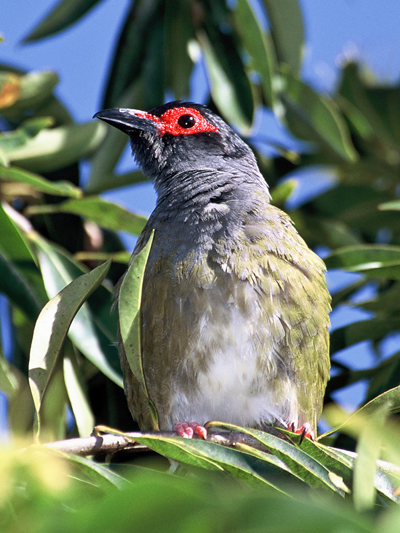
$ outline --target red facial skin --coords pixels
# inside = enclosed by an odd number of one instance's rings
[[[135,111],[135,114],[140,117],[148,119],[156,123],[160,134],[163,135],[167,133],[177,136],[180,135],[186,135],[204,132],[214,132],[218,131],[218,128],[209,123],[201,114],[200,112],[192,108],[179,107],[177,108],[173,108],[168,110],[159,117],[146,112],[139,111]],[[182,127],[179,123],[179,118],[186,115],[190,115],[195,121],[194,125],[190,127]]]

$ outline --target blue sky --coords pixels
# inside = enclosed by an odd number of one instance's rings
[[[34,44],[20,45],[20,41],[43,17],[56,2],[52,0],[41,0],[21,3],[14,0],[3,0],[0,32],[5,40],[0,46],[0,61],[29,70],[54,70],[59,74],[60,82],[56,92],[77,121],[88,121],[100,108],[101,96],[113,51],[113,43],[130,2],[126,0],[106,0],[90,12],[88,16],[65,32]],[[319,90],[329,92],[334,86],[337,79],[338,68],[345,58],[355,58],[366,64],[379,80],[394,82],[399,81],[400,65],[400,33],[398,29],[400,18],[400,0],[386,0],[379,2],[372,0],[300,0],[305,22],[306,34],[306,46],[302,76]],[[156,200],[150,184],[145,184],[129,192],[118,190],[107,195],[108,198],[121,203],[132,210],[149,214]],[[260,123],[267,137],[278,140],[285,135],[284,130],[271,120]],[[354,357],[356,366],[360,356],[359,348],[353,353],[343,354],[347,358]],[[132,167],[133,163],[127,154],[122,163],[124,170]],[[338,324],[349,321],[349,316],[334,318]],[[333,279],[330,283],[338,283]]]

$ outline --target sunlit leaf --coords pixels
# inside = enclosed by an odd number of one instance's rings
[[[95,422],[94,416],[89,403],[86,389],[73,347],[70,343],[67,342],[63,360],[64,381],[70,403],[75,419],[78,432],[80,436],[87,436],[92,433]]]
[[[119,320],[121,337],[127,359],[133,374],[140,384],[146,394],[153,420],[154,427],[158,428],[157,414],[151,399],[147,392],[147,387],[144,375],[142,363],[141,344],[141,321],[140,312],[142,296],[143,280],[145,270],[154,235],[154,229],[147,242],[141,251],[135,255],[131,264],[123,279],[119,294],[118,302]]]
[[[62,168],[81,159],[90,155],[99,145],[104,138],[106,131],[105,125],[98,121],[89,123],[77,124],[73,124],[50,129],[41,130],[36,136],[26,142],[26,144],[7,153],[7,157],[11,162],[15,162],[19,165],[34,172],[46,172]]]
[[[29,364],[29,376],[32,394],[37,412],[39,413],[44,395],[56,366],[60,351],[73,319],[83,303],[104,279],[110,266],[109,261],[88,273],[81,276],[73,281],[64,289],[47,303],[41,312],[35,326],[32,342]]]
[[[123,231],[139,235],[147,222],[147,218],[133,213],[114,203],[108,201],[96,196],[90,196],[81,199],[68,201],[58,204],[35,206],[27,212],[31,214],[38,213],[55,213],[62,212],[71,213],[83,216],[99,225],[99,226],[117,231]]]
[[[356,246],[346,247],[337,250],[324,260],[328,268],[342,268],[348,271],[362,273],[370,277],[379,278],[400,279],[400,247],[395,246],[377,245],[360,245]]]
[[[34,173],[15,167],[0,167],[0,179],[7,181],[12,181],[29,185],[35,190],[49,194],[60,196],[69,196],[75,198],[80,198],[82,195],[82,191],[71,183],[63,181],[50,181]]]
[[[90,361],[102,372],[118,385],[122,387],[122,380],[116,347],[112,343],[116,341],[116,327],[115,318],[110,315],[111,295],[104,287],[100,287],[90,298],[96,300],[98,291],[102,296],[97,300],[97,305],[90,306],[87,301],[82,305],[75,317],[69,329],[68,334],[71,340],[84,355]],[[80,268],[67,256],[56,247],[51,245],[37,235],[31,235],[36,248],[42,274],[49,297],[53,298],[77,277],[85,271],[82,267]],[[104,306],[105,298],[108,302],[108,306]]]

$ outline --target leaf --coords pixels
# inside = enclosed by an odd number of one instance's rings
[[[258,489],[270,487],[279,492],[287,493],[288,482],[296,483],[285,469],[284,465],[272,456],[265,454],[262,459],[251,454],[231,449],[214,443],[192,439],[185,439],[177,437],[173,438],[143,435],[145,436],[134,439],[138,442],[144,444],[161,455],[188,465],[203,468],[207,470],[219,472],[224,471],[236,478]],[[274,478],[272,474],[279,472],[280,477]]]
[[[281,95],[286,108],[285,117],[292,132],[300,138],[309,141],[315,141],[330,149],[343,160],[351,162],[357,161],[358,155],[351,141],[350,134],[345,121],[335,103],[331,100],[315,92],[311,87],[294,76],[286,69],[282,69],[281,74],[282,90]]]
[[[373,278],[379,278],[400,279],[400,246],[376,245],[370,245],[359,245],[346,247],[338,249],[325,259],[326,266],[329,268],[342,268],[351,272],[359,272]]]
[[[145,393],[150,406],[150,410],[153,420],[154,428],[158,428],[158,419],[156,411],[151,399],[148,394],[142,363],[141,346],[141,315],[140,311],[142,296],[143,280],[146,266],[154,236],[154,231],[153,229],[146,244],[140,252],[133,256],[133,260],[124,277],[121,286],[118,300],[119,322],[121,337],[127,359],[132,372],[142,387]]]
[[[71,200],[58,204],[34,206],[26,211],[31,214],[42,213],[55,213],[62,212],[71,213],[82,216],[94,222],[102,227],[117,231],[125,231],[137,235],[141,233],[147,221],[146,217],[139,215],[133,213],[114,203],[102,199],[96,196],[91,196],[80,199]]]
[[[380,456],[380,451],[383,441],[383,430],[389,411],[389,405],[385,404],[377,408],[364,428],[360,433],[358,438],[356,451],[358,455],[355,462],[354,469],[354,478],[353,493],[355,508],[359,511],[363,511],[372,509],[375,503],[376,493],[374,482],[377,468],[376,463]]]
[[[378,206],[378,209],[384,211],[388,210],[399,211],[400,209],[400,201],[398,200],[394,200],[390,202],[386,202]]]
[[[114,317],[110,315],[111,293],[101,285],[96,292],[90,297],[89,301],[82,305],[69,329],[68,334],[74,344],[97,368],[118,385],[122,387],[122,381],[120,367],[116,348],[112,343],[116,341],[116,322]],[[76,263],[64,252],[48,243],[36,233],[30,236],[37,250],[37,255],[48,295],[52,298],[85,270],[82,266]]]
[[[358,321],[334,330],[331,334],[331,351],[333,353],[366,340],[378,341],[391,332],[400,330],[400,322],[398,317],[388,317],[378,317],[366,320]]]
[[[163,21],[163,12],[160,0],[147,0],[143,2],[136,2],[129,8],[115,50],[112,65],[109,71],[103,104],[104,108],[113,107],[125,107],[142,108],[134,97],[131,106],[122,103],[128,92],[132,93],[132,86],[143,85],[144,80],[143,71],[151,67],[150,63],[154,58],[149,50],[149,46],[154,39],[154,33],[162,33]],[[158,53],[157,64],[163,54]],[[140,96],[144,98],[143,91],[139,90]],[[151,87],[146,87],[146,91],[151,91]],[[161,101],[152,106],[160,105]],[[156,54],[160,49],[154,50]],[[160,70],[158,75],[164,71]]]
[[[50,12],[38,26],[23,39],[22,43],[27,43],[42,39],[59,32],[69,27],[81,18],[97,4],[102,0],[61,0]]]
[[[42,279],[34,257],[23,235],[8,213],[14,213],[11,207],[4,203],[4,207],[0,204],[0,226],[2,230],[0,233],[0,287],[17,306],[34,322],[46,300],[46,295]]]
[[[249,132],[252,118],[245,113],[239,97],[239,90],[238,83],[226,72],[214,47],[215,43],[211,41],[203,31],[198,31],[197,38],[200,44],[205,57],[210,86],[211,86],[211,93],[214,100],[225,119],[240,129],[241,133],[245,134]]]
[[[31,172],[15,167],[0,167],[0,179],[7,181],[12,181],[29,185],[35,190],[48,194],[60,196],[69,196],[75,198],[79,198],[83,195],[82,191],[71,183],[66,181],[51,181]]]
[[[87,394],[79,365],[71,343],[67,343],[64,351],[63,366],[65,385],[78,430],[79,436],[87,436],[91,434],[95,424],[95,419],[88,400]]]
[[[40,314],[36,323],[33,336],[29,362],[29,379],[36,412],[40,413],[43,398],[55,368],[63,342],[74,317],[83,303],[88,297],[103,281],[109,269],[111,263],[107,262],[92,271],[79,277],[73,281],[45,305]]]
[[[285,202],[290,198],[297,187],[299,183],[294,179],[288,179],[276,186],[271,192],[272,200],[271,200],[274,205],[279,207],[284,205]]]
[[[41,108],[41,117],[46,117],[43,107],[52,97],[53,90],[57,85],[59,81],[58,75],[54,72],[48,71],[25,73],[20,72],[14,73],[5,71],[3,75],[5,78],[5,84],[12,74],[14,83],[18,84],[19,89],[17,96],[7,107],[2,109],[2,114],[5,118],[13,120],[20,121],[24,115],[26,111],[32,112],[33,109]]]
[[[329,489],[342,495],[344,493],[334,485],[330,479],[328,469],[303,451],[301,447],[297,447],[281,438],[266,432],[261,431],[218,422],[217,424],[220,428],[232,431],[239,431],[254,438],[262,444],[285,464],[293,475],[314,488],[320,488]]]
[[[190,88],[189,84],[193,68],[193,62],[188,51],[190,41],[195,39],[195,34],[193,26],[191,22],[191,5],[185,1],[176,3],[176,0],[170,0],[165,2],[164,26],[165,42],[165,63],[166,85],[172,92],[175,99],[180,100],[184,98],[187,99],[190,93]]]
[[[285,3],[278,0],[263,0],[264,5],[271,25],[272,36],[274,43],[277,57],[279,62],[286,63],[293,74],[299,74],[305,47],[304,30],[302,12],[298,0],[285,0]]]
[[[267,105],[273,107],[275,99],[273,87],[273,78],[275,74],[275,57],[272,43],[269,35],[265,33],[262,29],[249,0],[238,0],[236,4],[235,17],[235,23],[237,27],[244,45],[251,58],[251,67],[260,74],[263,91]]]
[[[7,153],[8,161],[15,162],[22,167],[35,172],[47,172],[59,169],[69,165],[84,157],[86,157],[97,148],[105,136],[106,130],[106,126],[99,121],[80,124],[71,124],[51,129],[41,130],[34,138],[30,139],[22,146]]]

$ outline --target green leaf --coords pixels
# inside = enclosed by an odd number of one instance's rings
[[[278,61],[287,64],[293,74],[298,74],[300,70],[305,47],[304,30],[302,12],[298,0],[286,0],[283,2],[279,0],[263,0],[264,5],[271,25],[272,35]]]
[[[23,39],[23,43],[27,43],[42,39],[59,32],[69,27],[81,18],[97,4],[102,0],[62,0],[56,5],[39,25]]]
[[[30,139],[22,146],[7,153],[7,157],[11,162],[15,162],[19,165],[34,172],[47,172],[62,168],[90,155],[100,144],[104,138],[106,133],[106,126],[99,121],[80,124],[72,124],[50,129],[42,130],[34,137]]]
[[[21,125],[21,126],[13,131],[6,133],[0,136],[0,149],[2,154],[2,158],[5,160],[7,165],[10,160],[11,162],[13,152],[24,149],[31,139],[37,136],[43,129],[47,128],[53,124],[53,119],[50,117],[42,117],[25,120]]]
[[[198,31],[197,38],[200,43],[205,58],[211,91],[212,96],[219,109],[226,120],[240,129],[241,133],[245,134],[250,131],[252,118],[246,114],[241,103],[241,99],[239,96],[239,86],[235,79],[227,73],[215,48],[215,43],[211,41],[203,31]]]
[[[400,319],[396,316],[392,317],[388,317],[378,317],[367,320],[358,321],[332,331],[330,341],[331,339],[331,349],[332,353],[336,352],[363,341],[368,340],[379,341],[389,333],[400,330]]]
[[[111,293],[101,285],[96,292],[90,297],[89,301],[82,305],[75,317],[69,329],[68,334],[73,343],[85,356],[90,361],[103,373],[118,385],[122,387],[122,381],[120,367],[116,348],[112,343],[116,341],[116,318],[110,315]],[[48,295],[52,298],[85,270],[82,266],[76,263],[67,255],[56,247],[51,245],[37,234],[30,236],[37,250],[37,255]]]
[[[41,108],[41,117],[46,117],[43,107],[49,99],[53,98],[52,94],[59,81],[58,75],[54,72],[48,71],[25,73],[13,73],[4,71],[1,76],[6,84],[11,76],[14,83],[18,84],[18,95],[11,105],[6,107],[2,107],[1,112],[4,117],[8,119],[20,121],[26,111],[32,112],[32,109]]]
[[[68,396],[75,419],[78,432],[81,437],[91,435],[95,424],[95,419],[88,400],[84,382],[72,344],[70,342],[65,345],[63,362],[64,380]]]
[[[63,343],[73,319],[84,302],[89,296],[103,281],[109,269],[111,263],[107,262],[88,273],[81,276],[73,281],[45,305],[40,314],[36,323],[33,336],[29,364],[29,379],[36,411],[39,415],[43,398],[55,368]]]
[[[287,466],[292,474],[312,487],[317,488],[330,489],[343,495],[343,491],[333,484],[329,476],[329,472],[327,468],[311,457],[299,447],[295,446],[291,443],[269,433],[253,429],[243,428],[230,424],[218,423],[218,427],[232,431],[239,431],[256,439]]]
[[[383,443],[383,429],[389,413],[389,404],[384,404],[375,410],[368,422],[361,431],[358,438],[356,451],[358,455],[355,462],[354,469],[354,478],[353,493],[355,508],[359,511],[363,511],[372,509],[375,503],[376,493],[374,481],[376,476],[376,462],[380,456],[380,449]]]
[[[0,179],[7,181],[12,181],[26,184],[32,187],[34,190],[49,194],[60,196],[69,196],[75,198],[79,198],[83,195],[82,191],[71,183],[66,181],[50,181],[38,175],[16,167],[0,167]]]
[[[351,272],[359,272],[373,278],[379,278],[400,279],[400,247],[396,246],[380,245],[359,245],[341,248],[325,258],[325,262],[328,268],[342,268]]]
[[[282,463],[271,455],[259,453],[262,459],[249,453],[228,448],[214,443],[192,439],[174,438],[145,435],[134,440],[144,444],[161,455],[188,465],[203,468],[207,470],[219,472],[224,471],[236,478],[258,489],[270,487],[279,492],[287,493],[287,488],[290,481],[295,485],[295,480],[289,474]],[[281,477],[273,477],[274,473]]]
[[[149,404],[154,426],[155,428],[159,427],[155,408],[148,394],[147,387],[143,371],[141,349],[141,316],[140,312],[142,296],[143,280],[146,266],[154,236],[154,229],[151,233],[147,242],[140,252],[133,256],[133,260],[124,277],[121,286],[118,299],[119,321],[121,337],[127,359],[131,368],[132,372],[142,387],[147,397]]]
[[[62,212],[71,213],[82,216],[94,222],[102,227],[117,231],[125,231],[137,235],[141,233],[147,221],[147,218],[133,213],[118,205],[96,196],[91,196],[76,200],[71,200],[58,204],[35,206],[27,211],[31,214],[42,213],[55,213]]]
[[[281,76],[282,90],[281,95],[286,107],[285,117],[292,132],[300,138],[308,141],[313,140],[331,150],[343,160],[351,162],[357,161],[358,155],[351,141],[349,130],[344,119],[336,105],[333,101],[315,92],[311,87],[294,76],[287,69],[282,69]]]
[[[284,205],[284,204],[292,195],[296,188],[297,188],[298,184],[297,180],[293,179],[288,179],[283,182],[274,188],[271,192],[272,200],[271,200],[274,205],[279,207]]]
[[[263,31],[255,14],[249,0],[238,0],[236,5],[235,16],[235,23],[240,34],[245,47],[251,58],[251,67],[260,74],[263,91],[267,105],[273,107],[275,99],[273,88],[273,79],[275,72],[275,60],[273,46],[270,39],[270,36]]]
[[[0,226],[2,230],[0,233],[0,289],[33,321],[35,321],[42,307],[47,299],[42,279],[34,257],[23,234],[5,210],[4,206],[0,205]],[[12,208],[7,206],[7,210],[13,213]]]
[[[189,83],[193,68],[193,63],[188,50],[190,41],[195,39],[195,34],[193,26],[191,22],[191,7],[189,3],[185,1],[176,3],[176,0],[166,0],[165,5],[164,24],[166,85],[172,92],[176,100],[187,99],[190,93],[190,88]]]
[[[379,205],[378,208],[379,209],[383,211],[389,210],[398,211],[400,210],[400,200],[392,200],[394,201],[384,203]]]

